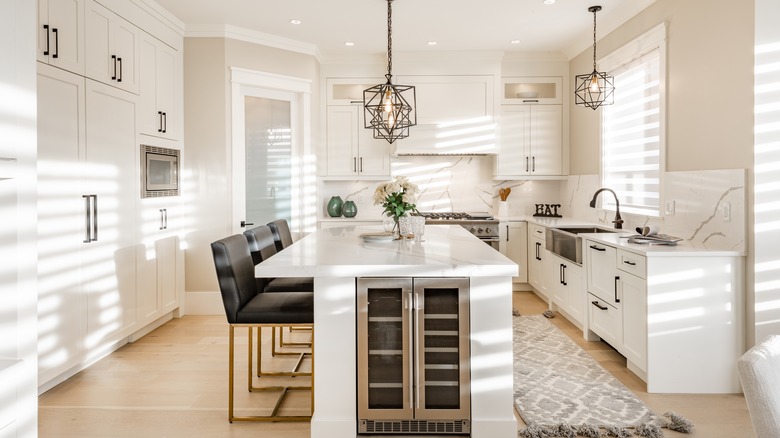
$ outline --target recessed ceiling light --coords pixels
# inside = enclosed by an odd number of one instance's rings
[[[519,40],[511,40],[510,43],[513,44],[520,44],[521,41]]]
[[[298,25],[301,24],[301,20],[297,19],[292,19],[291,18],[290,23],[294,25]]]
[[[355,43],[351,41],[348,41],[343,44],[346,46],[351,47],[355,45]]]
[[[426,43],[430,46],[434,46],[438,44],[437,41],[429,41]]]
[[[556,2],[556,0],[544,0],[544,4],[549,5],[555,4]]]

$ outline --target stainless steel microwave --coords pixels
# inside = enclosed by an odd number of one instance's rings
[[[141,198],[152,197],[175,196],[179,196],[179,160],[180,150],[145,145],[141,145]]]

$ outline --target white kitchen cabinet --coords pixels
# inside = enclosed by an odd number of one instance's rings
[[[139,92],[139,74],[138,65],[140,30],[134,25],[92,0],[88,0],[85,13],[86,33],[86,73],[87,77],[136,94]]]
[[[502,78],[502,104],[562,104],[562,94],[563,78],[559,76],[542,76],[538,77],[508,77]]]
[[[551,253],[546,249],[545,242],[545,228],[535,224],[528,224],[528,282],[542,298],[549,302],[550,298],[550,294],[548,282],[547,278],[552,278],[552,265]]]
[[[140,82],[139,86],[141,98],[138,117],[139,131],[143,134],[175,140],[179,138],[178,116],[180,111],[177,104],[180,100],[177,96],[180,84],[178,80],[182,75],[179,71],[180,55],[177,50],[145,32],[141,32],[140,47]]]
[[[499,152],[496,158],[496,172],[495,179],[514,179],[532,177],[561,177],[563,168],[562,115],[562,105],[503,105],[500,123],[500,145]]]
[[[553,274],[553,278],[549,278],[547,283],[553,303],[571,320],[580,325],[584,323],[584,314],[585,308],[584,303],[585,297],[583,277],[583,270],[581,266],[549,252]]]
[[[499,224],[499,251],[519,265],[519,275],[513,278],[513,283],[528,283],[528,224],[524,221],[511,221],[509,222],[503,222]]]
[[[85,200],[82,196],[88,194],[81,185],[81,162],[86,156],[86,139],[85,78],[44,64],[39,64],[37,81],[38,97],[38,261],[38,359],[39,381],[43,383],[76,365],[83,359],[87,329],[86,316],[87,304],[82,282],[82,250],[86,247]]]
[[[628,368],[647,383],[648,393],[729,393],[741,391],[734,364],[743,351],[744,325],[742,310],[744,273],[743,257],[704,251],[688,251],[682,247],[678,256],[673,249],[664,248],[654,252],[652,247],[643,255],[623,247],[624,242],[613,237],[605,237],[598,240],[586,239],[585,265],[588,274],[589,318],[585,334],[594,333],[615,347],[627,360]],[[610,239],[615,240],[608,245],[603,242]]]
[[[438,125],[442,124],[455,125],[465,122],[472,123],[477,120],[483,123],[492,123],[494,118],[494,78],[490,75],[416,75],[412,76],[397,76],[394,83],[415,86],[416,104],[415,108],[418,125]]]
[[[88,347],[105,348],[127,336],[137,327],[136,304],[136,265],[135,202],[139,195],[138,186],[139,158],[135,121],[137,96],[88,79],[86,86],[86,113],[87,119],[86,134],[87,152],[83,170],[83,185],[89,194],[95,195],[94,213],[92,219],[96,231],[92,237],[93,241],[83,249],[85,268],[81,274],[87,297]]]
[[[85,0],[38,0],[38,27],[37,60],[81,75],[85,73],[85,36],[84,32]]]
[[[390,161],[391,145],[383,139],[374,139],[371,130],[363,128],[363,106],[356,104],[350,105],[332,105],[327,107],[327,177],[331,179],[379,179],[384,180],[390,178]]]
[[[183,289],[182,277],[183,271],[183,252],[180,248],[180,215],[176,214],[180,211],[180,202],[178,197],[166,197],[162,198],[147,198],[140,201],[139,235],[141,240],[137,253],[138,311],[139,326],[144,326],[153,322],[164,315],[179,307]]]

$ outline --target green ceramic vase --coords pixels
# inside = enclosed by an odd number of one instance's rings
[[[338,217],[342,216],[343,203],[342,199],[338,196],[333,196],[329,201],[327,205],[327,211],[330,217]]]
[[[357,213],[357,207],[354,201],[348,200],[344,202],[342,209],[342,213],[344,217],[351,218],[355,217]]]

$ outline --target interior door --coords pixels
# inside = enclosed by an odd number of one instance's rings
[[[293,199],[295,199],[296,183],[293,158],[295,154],[297,137],[296,133],[297,97],[295,93],[251,87],[242,87],[241,95],[242,103],[233,107],[241,113],[234,116],[241,131],[234,135],[234,154],[238,161],[234,160],[234,214],[237,219],[234,225],[237,232],[242,232],[244,228],[265,224],[277,219],[285,219],[293,225]]]

